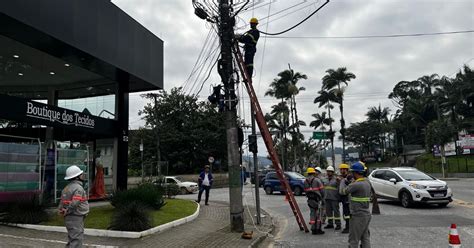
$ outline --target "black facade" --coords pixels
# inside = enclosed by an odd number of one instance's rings
[[[163,88],[163,41],[149,31],[108,0],[17,0],[15,1],[0,1],[0,70],[0,103],[3,107],[0,111],[0,119],[15,121],[47,126],[46,132],[37,132],[38,138],[45,140],[52,137],[67,139],[68,135],[88,139],[96,137],[107,137],[115,139],[116,189],[125,189],[127,184],[128,143],[128,129],[129,93],[159,89]],[[74,99],[115,94],[115,110],[114,119],[107,119],[86,113],[59,108],[57,104],[59,99]],[[0,130],[0,132],[15,133],[15,130]],[[42,100],[48,103],[38,103],[31,100]],[[11,106],[7,110],[4,106]]]

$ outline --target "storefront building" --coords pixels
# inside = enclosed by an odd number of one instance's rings
[[[66,184],[62,180],[66,168],[72,164],[80,166],[88,172],[88,185],[94,181],[96,164],[102,165],[114,191],[127,188],[129,93],[163,89],[163,42],[108,0],[73,0],[67,1],[45,0],[0,1],[0,202],[10,201],[19,195],[40,192],[57,197],[57,192]]]

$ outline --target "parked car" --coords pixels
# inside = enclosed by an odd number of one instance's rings
[[[372,185],[377,196],[383,198],[400,201],[403,207],[409,207],[416,203],[437,204],[443,207],[448,205],[452,200],[453,194],[451,188],[449,188],[446,182],[437,179],[414,168],[408,167],[398,167],[394,168],[387,168],[375,169],[368,177]]]
[[[302,175],[296,172],[284,172],[285,176],[288,181],[291,188],[295,195],[302,195],[304,191],[304,185],[305,177]],[[273,194],[273,192],[278,191],[284,194],[285,192],[284,188],[282,187],[276,172],[271,172],[267,173],[265,178],[264,187],[265,192],[269,195]]]
[[[155,184],[160,184],[163,186],[165,186],[169,184],[177,184],[181,192],[181,194],[193,193],[197,191],[198,191],[198,184],[194,182],[182,182],[180,177],[172,176],[166,176],[160,181],[156,181]]]
[[[272,169],[264,169],[260,171],[259,171],[257,175],[258,175],[259,181],[259,186],[262,187],[263,187],[265,183],[265,179],[268,172],[273,172],[276,170]],[[255,184],[255,179],[252,174],[251,177],[251,183],[254,184]]]

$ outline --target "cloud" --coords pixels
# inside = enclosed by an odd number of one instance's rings
[[[365,39],[266,39],[262,37],[259,41],[255,62],[256,74],[253,79],[264,110],[269,111],[272,104],[276,104],[278,100],[263,96],[269,84],[281,70],[287,69],[289,62],[294,70],[307,74],[309,79],[300,82],[306,89],[297,99],[298,109],[300,118],[310,124],[311,114],[324,111],[312,103],[321,85],[321,80],[327,69],[345,66],[358,77],[347,86],[344,116],[348,125],[353,122],[363,121],[369,107],[381,105],[396,111],[387,96],[397,82],[404,80],[412,80],[427,74],[452,75],[466,62],[474,57],[474,34],[464,34],[417,37]],[[420,0],[386,1],[375,0],[369,1],[343,0],[332,1],[317,14],[301,25],[283,36],[348,36],[437,32],[474,29],[474,2],[469,0],[435,1]],[[210,24],[196,17],[190,1],[156,0],[115,0],[114,3],[159,37],[165,41],[165,89],[181,86],[188,77],[210,28]],[[310,7],[269,23],[268,32],[275,32],[285,29],[302,19],[323,2],[312,0],[291,9],[281,14],[315,2]],[[252,15],[252,9],[239,15],[242,19],[236,26],[240,26],[252,16],[260,18],[262,24],[267,20],[263,18],[268,15],[268,5],[256,9]],[[210,85],[218,83],[220,79],[215,69],[204,86],[200,95],[204,99],[210,91]],[[295,1],[272,1],[271,13],[275,13],[295,4]],[[142,108],[144,101],[135,96],[130,107],[132,120],[136,120],[136,111]],[[334,129],[339,129],[339,114],[336,107],[333,112],[333,116],[336,120]],[[244,119],[249,122],[249,102],[243,104],[245,115]],[[203,75],[195,85],[195,94],[203,79]],[[274,20],[282,15],[274,15],[269,20]],[[259,30],[266,30],[267,26],[261,25]],[[141,121],[136,121],[134,125],[141,125]],[[262,1],[261,5],[270,1]],[[474,60],[469,63],[474,66]]]

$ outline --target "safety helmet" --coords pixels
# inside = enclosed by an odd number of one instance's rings
[[[307,170],[307,174],[312,174],[316,173],[315,169],[311,167],[308,167]]]
[[[356,172],[363,173],[365,171],[365,167],[361,162],[357,162],[353,164],[352,164],[350,168],[351,171]]]
[[[343,164],[345,163],[339,165],[339,169],[349,169],[349,165],[347,164]]]
[[[365,171],[367,171],[368,168],[364,162],[360,161],[359,161],[363,166]]]
[[[258,24],[258,19],[254,17],[250,19],[250,24]]]
[[[66,169],[66,173],[64,179],[67,180],[75,178],[79,176],[84,173],[78,166],[74,165],[72,165]]]
[[[322,173],[322,170],[319,166],[314,169],[320,173]]]
[[[328,166],[326,169],[326,171],[329,171],[334,172],[335,171],[333,166]]]

